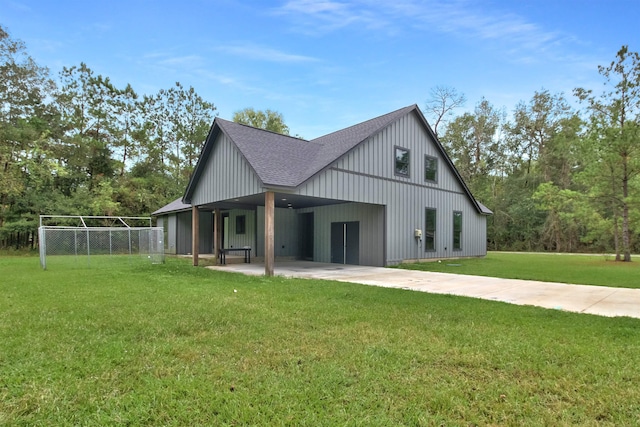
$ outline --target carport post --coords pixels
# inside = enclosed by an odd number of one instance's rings
[[[265,249],[264,253],[265,265],[265,276],[274,276],[274,192],[268,190],[265,194]]]
[[[220,208],[215,208],[214,211],[214,255],[216,259],[216,263],[220,263],[220,254],[222,241],[221,228],[221,212]]]
[[[192,205],[192,246],[193,266],[198,266],[199,250],[199,211],[197,205]]]

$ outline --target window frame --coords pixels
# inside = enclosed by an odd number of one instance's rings
[[[452,237],[453,237],[452,244],[452,249],[455,251],[462,251],[462,242],[463,220],[463,211],[453,211],[453,221],[452,232],[453,230]],[[459,219],[459,229],[456,229],[456,217],[460,218]],[[455,245],[457,241],[457,246]]]
[[[235,217],[235,234],[238,235],[242,235],[246,234],[246,215],[239,215]]]
[[[424,251],[427,252],[436,252],[436,241],[437,219],[437,209],[435,208],[425,207],[425,226],[423,243]],[[432,230],[429,227],[429,221],[428,214],[432,212],[433,214],[433,228]],[[431,247],[428,247],[427,244],[428,240],[427,240],[430,231],[432,231],[431,237]]]
[[[399,146],[394,146],[394,175],[400,177],[406,178],[410,178],[411,170],[411,158],[410,149]],[[400,172],[398,169],[398,157],[397,155],[399,150],[403,151],[407,153],[407,157],[406,168],[407,169],[406,173]]]
[[[434,156],[426,155],[425,156],[425,163],[424,170],[425,174],[424,178],[425,182],[439,183],[438,182],[438,158]],[[428,172],[427,165],[432,161],[435,166],[434,173],[434,179],[431,179],[427,177],[427,170]]]

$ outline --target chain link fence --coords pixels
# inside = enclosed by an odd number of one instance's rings
[[[40,261],[42,268],[46,269],[53,265],[97,268],[123,262],[164,263],[164,231],[162,227],[152,227],[150,218],[102,217],[69,217],[43,216],[39,227]],[[149,226],[130,226],[129,223],[149,220]],[[81,224],[77,226],[70,225],[76,218]]]

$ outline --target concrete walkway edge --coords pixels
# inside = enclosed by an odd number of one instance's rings
[[[275,263],[275,275],[290,277],[323,279],[424,292],[472,297],[521,305],[529,305],[553,309],[604,316],[624,316],[640,318],[640,289],[618,288],[498,278],[375,267],[317,263],[301,261]],[[264,272],[264,264],[234,264],[233,265],[206,267],[212,269],[261,276]]]

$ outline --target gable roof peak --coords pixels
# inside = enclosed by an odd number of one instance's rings
[[[413,110],[418,108],[417,103],[382,115],[372,118],[351,126],[338,130],[317,138],[310,140],[310,141],[323,144],[332,142],[348,133],[365,135],[368,134],[367,137],[380,130],[398,118],[408,113]]]
[[[268,133],[273,135],[285,138],[289,138],[298,141],[305,142],[309,142],[308,140],[299,137],[283,134],[266,129],[256,127],[249,125],[228,120],[219,117],[214,118],[214,126],[217,122],[219,126],[221,121],[225,126],[238,126],[246,128],[252,130],[260,132]]]

